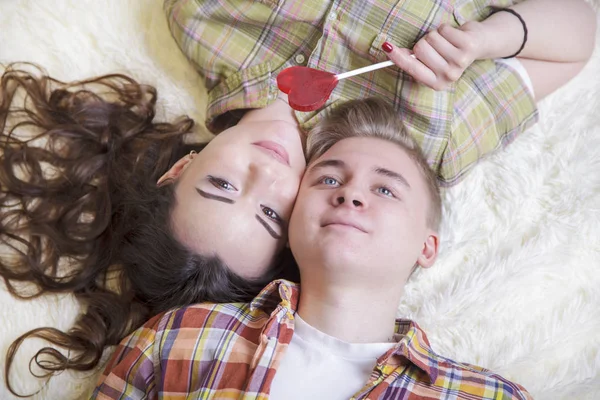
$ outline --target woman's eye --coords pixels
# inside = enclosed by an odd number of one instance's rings
[[[227,181],[220,178],[218,178],[210,176],[209,181],[215,186],[221,189],[229,191],[233,191],[237,190],[234,186]]]
[[[280,222],[281,220],[280,216],[274,210],[270,208],[265,206],[261,206],[261,208],[264,214],[269,218],[277,222]]]
[[[385,187],[380,187],[377,189],[378,193],[385,195],[383,196],[394,197],[394,193],[393,195],[392,191]]]

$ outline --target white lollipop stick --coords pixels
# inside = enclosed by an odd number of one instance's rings
[[[379,63],[368,66],[343,73],[339,74],[335,76],[338,81],[349,77],[361,74],[375,70],[395,65],[391,60]],[[411,57],[415,58],[414,54],[411,54]]]
[[[383,68],[395,65],[392,61],[387,61],[375,64],[361,68],[350,71],[336,75],[337,80],[341,80],[346,78],[364,73]]]

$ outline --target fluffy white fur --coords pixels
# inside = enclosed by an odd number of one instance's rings
[[[524,385],[538,399],[600,399],[600,202],[600,34],[593,59],[581,75],[540,104],[541,122],[517,139],[508,149],[483,161],[463,182],[446,193],[441,259],[432,269],[419,272],[409,284],[398,314],[416,319],[428,333],[433,349],[451,358],[484,366]],[[135,1],[113,0],[96,1],[88,0],[20,1],[0,1],[0,62],[33,61],[45,67],[51,75],[67,81],[112,72],[124,72],[158,88],[160,103],[159,118],[168,118],[185,113],[202,122],[206,97],[202,82],[171,39],[162,10],[162,0]],[[4,371],[4,354],[12,341],[27,330],[50,325],[67,331],[80,309],[71,296],[49,296],[33,301],[17,301],[1,286],[0,303],[0,369]],[[25,344],[11,373],[17,390],[22,393],[40,392],[33,399],[83,399],[95,383],[97,372],[83,374],[63,373],[47,382],[33,378],[28,371],[29,359],[42,344],[34,339]],[[0,399],[12,399],[3,380],[0,376]],[[598,10],[599,0],[592,0]]]

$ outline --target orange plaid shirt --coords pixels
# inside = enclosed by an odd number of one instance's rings
[[[91,399],[268,399],[271,385],[279,364],[294,333],[294,319],[299,297],[299,285],[279,279],[271,283],[249,304],[200,304],[173,310],[155,317],[124,340],[114,354]],[[484,369],[450,360],[436,354],[431,348],[425,334],[416,323],[406,320],[398,320],[396,326],[399,340],[396,345],[377,360],[370,377],[353,399],[528,399],[532,398],[522,387]]]

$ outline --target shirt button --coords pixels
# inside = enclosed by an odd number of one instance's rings
[[[332,21],[336,19],[337,15],[335,12],[333,12],[328,15],[328,20]]]
[[[295,62],[298,64],[303,64],[305,61],[305,56],[302,54],[297,54],[295,57]]]

